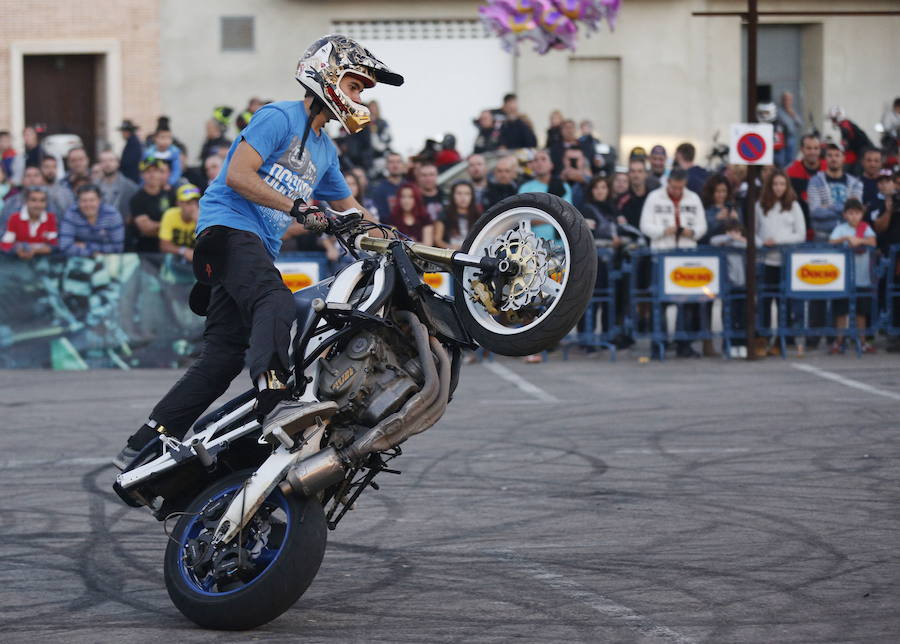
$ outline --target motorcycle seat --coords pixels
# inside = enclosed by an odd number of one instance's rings
[[[315,284],[296,291],[293,295],[296,309],[296,318],[298,325],[298,331],[302,331],[305,327],[307,321],[312,311],[312,301],[317,298],[325,299],[335,277],[331,277]]]

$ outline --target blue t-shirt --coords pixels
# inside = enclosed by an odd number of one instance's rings
[[[861,247],[854,256],[856,279],[856,286],[861,287],[867,287],[871,286],[871,265],[872,253],[875,249],[871,247]],[[852,237],[856,236],[856,229],[852,227],[845,221],[837,225],[833,230],[830,236],[831,240],[847,237]],[[866,225],[864,234],[864,238],[870,238],[876,236],[872,228]]]
[[[211,226],[220,225],[254,233],[260,237],[270,255],[276,257],[281,246],[281,238],[293,219],[289,214],[250,202],[225,184],[231,159],[238,145],[244,140],[255,149],[264,161],[257,172],[266,184],[292,200],[299,198],[308,201],[315,199],[329,201],[347,198],[351,193],[341,173],[336,148],[326,133],[310,131],[302,159],[298,158],[300,145],[307,117],[303,102],[297,101],[282,101],[265,105],[255,113],[250,123],[232,144],[219,175],[210,185],[200,202],[200,213],[196,231],[198,235],[203,230]]]
[[[833,204],[839,209],[841,208],[848,197],[848,181],[846,175],[842,175],[841,177],[836,179],[831,177],[826,174],[825,178],[830,192]]]
[[[519,194],[534,192],[547,193],[549,185],[542,182],[537,179],[532,179],[522,184],[518,190]],[[540,238],[552,240],[557,237],[556,232],[552,225],[548,224],[536,224],[532,229],[535,235]],[[571,204],[572,202],[572,191],[567,182],[562,182],[564,190],[563,200]]]
[[[532,192],[538,192],[547,193],[549,188],[548,184],[543,183],[536,179],[532,179],[524,183],[519,187],[518,192],[520,194]],[[563,182],[564,192],[562,199],[573,204],[572,191],[568,183]]]

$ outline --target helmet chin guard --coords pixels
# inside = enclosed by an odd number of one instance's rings
[[[363,46],[348,37],[340,35],[330,35],[319,39],[310,46],[299,60],[295,76],[298,82],[320,99],[350,134],[361,130],[370,120],[369,110],[363,105],[355,102],[340,89],[342,78],[349,74],[357,78],[369,88],[380,82],[400,86],[403,82],[403,77],[393,72]]]

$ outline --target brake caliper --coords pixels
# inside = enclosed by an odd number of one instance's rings
[[[481,304],[490,315],[495,316],[501,314],[494,304],[494,299],[488,287],[478,279],[473,279],[471,282],[472,292],[471,296],[473,301]]]

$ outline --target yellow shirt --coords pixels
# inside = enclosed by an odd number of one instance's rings
[[[169,241],[173,243],[177,246],[194,247],[195,243],[195,234],[196,222],[193,221],[185,222],[182,217],[181,209],[178,207],[172,207],[165,211],[161,220],[159,234],[159,239]]]

